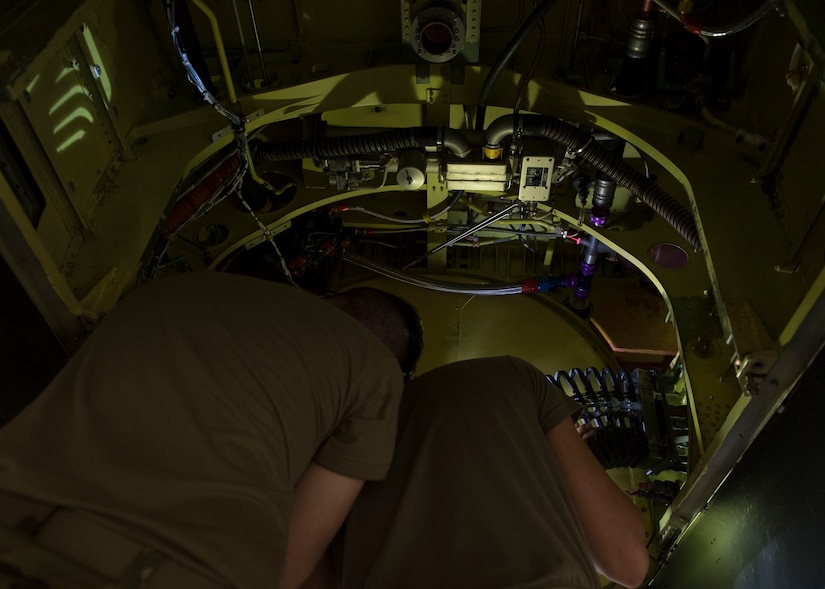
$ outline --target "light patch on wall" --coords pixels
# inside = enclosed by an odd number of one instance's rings
[[[372,92],[365,96],[355,103],[353,107],[378,105],[382,104],[382,101],[378,93],[379,92]]]
[[[70,100],[75,96],[81,95],[85,95],[85,89],[80,85],[76,85],[72,87],[55,102],[49,110],[48,114],[51,116],[66,104]]]
[[[41,77],[41,73],[37,73],[34,77],[29,83],[26,87],[26,92],[32,93],[35,88]]]
[[[58,83],[68,75],[74,71],[74,67],[66,67],[65,69],[64,67],[55,80],[55,83]]]
[[[69,137],[55,149],[59,153],[64,151],[70,147],[70,146],[79,141],[85,136],[86,132],[85,130],[78,130]]]
[[[84,119],[91,123],[93,121],[93,117],[90,111],[85,108],[79,107],[57,124],[54,129],[54,134],[58,133],[74,121],[78,119]]]

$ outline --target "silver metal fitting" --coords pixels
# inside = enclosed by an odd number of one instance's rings
[[[642,59],[647,56],[651,47],[655,29],[655,20],[646,20],[634,15],[631,19],[628,41],[626,47],[626,55],[631,58],[636,59]]]

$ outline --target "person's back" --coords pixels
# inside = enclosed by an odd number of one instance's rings
[[[533,366],[516,358],[500,357],[459,362],[433,370],[409,383],[402,400],[396,451],[389,474],[383,482],[367,483],[353,507],[336,551],[343,589],[382,589],[471,587],[475,589],[548,588],[582,589],[600,587],[589,542],[600,541],[580,518],[579,505],[568,488],[569,468],[548,441],[558,431],[575,432],[571,417],[580,408]],[[618,489],[614,489],[629,523],[631,579],[647,566],[640,517]],[[587,451],[578,437],[574,441]]]
[[[344,312],[298,289],[254,279],[208,272],[168,278],[140,288],[117,306],[36,402],[0,431],[0,489],[95,515],[196,568],[212,571],[231,585],[246,588],[279,586],[283,573],[289,511],[295,486],[311,462],[356,479],[377,479],[385,474],[392,451],[402,375],[395,357],[370,331]]]

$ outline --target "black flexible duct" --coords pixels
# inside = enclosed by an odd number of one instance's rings
[[[475,130],[482,130],[486,113],[486,108],[492,88],[498,78],[521,44],[532,30],[544,17],[549,10],[556,4],[557,0],[543,0],[518,30],[492,67],[485,80],[479,95],[475,126]]]
[[[403,149],[442,146],[447,147],[457,156],[463,158],[470,154],[471,144],[464,136],[453,130],[434,127],[418,127],[412,128],[390,130],[374,133],[309,140],[288,142],[274,144],[270,143],[260,146],[257,153],[261,158],[271,161],[283,161],[307,158],[330,157],[361,154],[395,152]]]
[[[702,251],[701,240],[692,214],[660,187],[622,160],[621,155],[613,154],[597,143],[591,135],[563,121],[552,117],[536,115],[521,115],[520,120],[515,123],[524,136],[542,136],[561,143],[619,184],[629,190],[669,223],[686,239],[695,250]],[[500,118],[492,123],[485,133],[486,148],[499,148],[501,140],[513,133],[514,123],[512,116],[508,115]]]

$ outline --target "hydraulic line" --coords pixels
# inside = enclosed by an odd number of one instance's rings
[[[258,153],[262,159],[273,161],[285,161],[309,158],[322,158],[374,153],[396,152],[403,149],[444,146],[460,158],[466,158],[470,153],[473,145],[459,132],[451,129],[434,127],[414,127],[403,129],[394,129],[373,133],[325,138],[318,140],[293,141],[273,144],[269,143],[260,146]]]
[[[656,4],[669,16],[677,20],[681,21],[681,16],[678,11],[671,6],[664,0],[651,0]]]
[[[432,228],[428,225],[420,225],[413,227],[386,228],[380,229],[355,227],[356,235],[367,236],[390,234],[395,234],[430,231]],[[520,236],[550,239],[556,239],[564,237],[556,232],[545,232],[522,230],[505,227],[495,227],[487,230],[496,233],[505,233]],[[448,233],[464,232],[471,228],[463,225],[450,225],[448,226],[438,226]],[[454,245],[461,245],[457,241]]]
[[[571,73],[575,68],[576,56],[578,48],[579,38],[581,33],[581,29],[584,7],[584,0],[579,0],[579,4],[577,16],[576,27],[570,54],[568,69]],[[561,42],[565,42],[563,38]]]
[[[437,246],[412,262],[407,265],[405,269],[419,263],[424,259],[451,245],[505,217],[514,209],[520,206],[521,202],[517,201],[487,218],[455,237]]]
[[[252,0],[248,0],[248,6],[254,35],[260,64],[263,84],[265,87],[269,83],[259,34],[256,16]]]
[[[239,37],[241,48],[242,56],[247,74],[247,80],[250,87],[253,87],[253,77],[250,63],[243,29],[237,5],[237,0],[232,0],[232,5]]]
[[[675,10],[664,0],[652,0],[658,5],[671,17],[681,22],[689,32],[705,37],[711,37],[715,38],[728,36],[736,34],[745,30],[753,25],[770,12],[774,8],[772,4],[771,0],[767,0],[759,6],[751,13],[741,20],[726,26],[718,27],[714,27],[693,23]]]
[[[592,234],[586,239],[581,241],[582,249],[578,275],[574,292],[574,297],[570,302],[572,308],[582,312],[587,310],[589,296],[592,289],[592,282],[598,263],[599,243]]]
[[[475,126],[475,130],[483,130],[487,104],[492,88],[500,75],[530,32],[545,16],[550,9],[555,5],[557,0],[543,0],[518,30],[492,67],[486,77],[479,95]]]
[[[352,253],[344,253],[343,259],[365,269],[372,271],[405,284],[445,293],[481,296],[502,296],[550,291],[559,288],[571,288],[575,279],[572,275],[554,276],[544,276],[523,280],[516,284],[502,285],[464,285],[430,279],[426,279],[396,270]]]
[[[358,212],[384,220],[400,224],[412,224],[429,223],[448,212],[459,200],[465,191],[459,190],[454,192],[451,196],[443,201],[443,206],[434,207],[427,210],[423,216],[418,218],[405,218],[381,213],[358,206],[340,205],[335,205],[329,210],[332,214],[349,211]]]
[[[578,155],[619,184],[627,189],[661,216],[683,236],[696,251],[703,251],[698,229],[691,213],[661,188],[622,160],[621,154],[613,154],[598,144],[591,135],[563,121],[552,117],[537,115],[521,115],[516,124],[524,136],[541,136],[562,143],[572,152]],[[514,122],[511,116],[506,115],[493,122],[485,132],[486,150],[493,151],[500,148],[500,142],[512,133]]]
[[[703,26],[697,31],[692,30],[691,26],[686,26],[687,30],[694,32],[702,36],[711,37],[723,37],[736,34],[747,29],[757,22],[771,11],[772,7],[770,1],[767,1],[759,7],[753,12],[740,21],[723,27],[713,27]]]
[[[723,121],[714,116],[706,106],[701,106],[701,113],[704,119],[711,124],[716,127],[734,135],[737,141],[763,149],[770,143],[770,139],[767,137],[743,128],[738,128]]]
[[[545,221],[544,218],[538,218],[532,217],[527,220],[523,220],[520,224],[527,225],[536,225],[555,230],[557,225]],[[490,216],[490,213],[468,199],[464,197],[461,198],[461,203],[476,213],[482,215],[486,218]]]
[[[538,45],[533,58],[526,74],[521,77],[517,90],[516,100],[513,111],[514,116],[518,116],[523,97],[529,84],[533,77],[538,67],[545,50],[546,38],[546,26],[544,20],[540,19],[538,23],[539,36]]]

